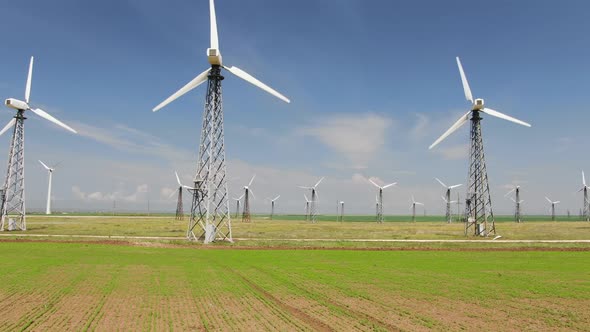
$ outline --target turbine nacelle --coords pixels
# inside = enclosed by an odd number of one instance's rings
[[[5,105],[11,108],[18,110],[26,110],[30,109],[30,107],[27,102],[12,98],[9,98],[5,100]]]
[[[221,66],[222,64],[222,57],[220,51],[217,49],[212,48],[208,48],[207,50],[207,54],[208,60],[211,65],[216,65]]]
[[[485,108],[484,103],[484,99],[478,98],[477,100],[476,98],[473,104],[473,109],[471,110],[475,110],[479,111],[484,109]]]

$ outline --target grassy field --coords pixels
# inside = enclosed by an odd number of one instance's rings
[[[445,330],[590,330],[590,257],[588,252],[551,251],[547,252],[420,251],[274,250],[240,250],[144,247],[82,243],[23,243],[1,242],[0,305],[3,309],[0,330],[250,330],[304,330],[337,331],[400,330],[417,331],[430,329]]]

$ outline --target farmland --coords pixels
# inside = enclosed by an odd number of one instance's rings
[[[574,243],[548,243],[502,242],[463,236],[463,224],[446,224],[433,217],[413,223],[400,218],[381,224],[366,221],[363,216],[340,223],[326,219],[313,224],[288,216],[273,220],[258,216],[249,224],[233,222],[234,244],[221,243],[205,246],[184,241],[186,221],[177,221],[169,216],[82,216],[29,216],[27,232],[3,233],[0,239],[0,308],[4,309],[0,330],[249,330],[317,330],[321,331],[376,330],[589,330],[590,318],[590,242],[590,223],[574,221],[532,221],[520,224],[506,221],[497,222],[498,232],[507,240],[582,240]],[[469,240],[461,243],[410,242],[424,240]]]
[[[467,251],[250,250],[195,249],[197,248],[110,245],[87,243],[1,242],[0,306],[4,309],[0,330],[31,329],[152,330],[374,330],[479,329],[510,330],[587,329],[590,324],[590,261],[586,251],[509,251],[505,252]]]

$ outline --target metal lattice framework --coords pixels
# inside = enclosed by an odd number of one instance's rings
[[[520,199],[520,188],[517,186],[515,189],[515,222],[520,223],[522,222],[521,217],[521,205],[522,201]]]
[[[8,161],[7,175],[5,180],[4,189],[2,197],[2,213],[0,231],[4,231],[6,226],[10,230],[26,230],[25,199],[24,166],[24,119],[24,110],[19,110],[15,117],[16,120],[9,152]],[[10,219],[14,219],[15,223],[12,225],[6,223]]]
[[[247,223],[251,222],[250,206],[249,199],[250,194],[248,189],[246,189],[244,195],[244,201],[242,217],[242,222],[247,222]]]
[[[476,236],[487,236],[495,233],[495,226],[488,180],[485,161],[484,150],[481,128],[481,118],[478,110],[473,110],[471,117],[471,126],[470,135],[471,139],[470,148],[470,163],[467,189],[465,235],[472,234]]]
[[[178,220],[182,220],[184,219],[183,200],[182,195],[183,197],[183,188],[181,185],[178,189],[178,198],[177,202],[176,215],[175,219]]]
[[[447,188],[445,196],[446,208],[445,221],[446,219],[447,223],[452,223],[452,219],[451,204],[452,203],[451,198],[451,189]]]
[[[311,188],[311,199],[309,213],[309,219],[312,223],[316,223],[317,222],[316,217],[317,219],[317,194],[315,188]]]
[[[583,217],[585,220],[586,221],[590,221],[590,202],[588,198],[588,189],[585,184],[583,190],[584,198],[583,213]]]
[[[383,189],[381,188],[379,188],[379,193],[377,197],[376,208],[376,218],[378,223],[383,223],[384,219],[383,214]]]
[[[203,116],[203,122],[197,167],[194,183],[193,197],[191,207],[191,214],[188,225],[187,238],[192,241],[201,240],[206,244],[217,240],[225,240],[233,242],[230,217],[226,170],[223,121],[222,92],[221,82],[224,78],[221,74],[221,66],[213,65],[208,76],[208,85]]]

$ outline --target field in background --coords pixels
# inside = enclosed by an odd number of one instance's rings
[[[0,242],[0,285],[0,306],[3,310],[0,330],[200,330],[255,331],[268,330],[365,331],[406,330],[410,331],[437,330],[588,330],[590,325],[590,262],[588,252],[556,251],[527,252],[445,251],[251,250],[200,250],[193,248],[166,248],[78,243],[28,243]]]

